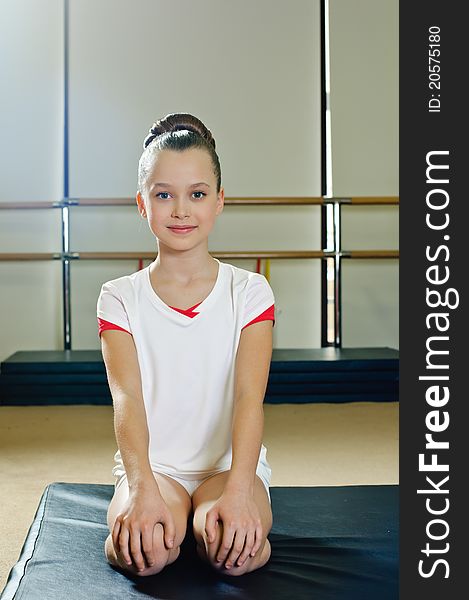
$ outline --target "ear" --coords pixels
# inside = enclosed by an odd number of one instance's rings
[[[146,218],[146,211],[144,201],[140,192],[141,191],[137,191],[136,196],[136,201],[140,215],[143,217],[141,218]]]
[[[219,193],[218,192],[217,203],[216,214],[218,215],[223,211],[224,205],[224,189],[222,186]]]

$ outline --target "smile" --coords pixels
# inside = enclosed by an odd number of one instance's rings
[[[197,228],[194,226],[190,227],[169,227],[169,228],[173,233],[180,234],[188,233],[192,231]]]

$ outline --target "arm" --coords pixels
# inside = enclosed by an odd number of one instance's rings
[[[232,440],[232,464],[229,476],[225,487],[230,490],[245,490],[252,494],[253,490],[258,460],[262,441],[264,421],[263,401],[267,384],[272,353],[273,337],[272,320],[266,320],[251,325],[242,331],[236,360],[235,373],[235,402],[233,419]]]
[[[263,432],[263,403],[272,353],[272,320],[266,320],[251,325],[242,331],[236,360],[235,375],[235,403],[233,419],[232,450],[232,465],[222,495],[207,513],[205,528],[209,543],[215,541],[216,521],[221,519],[223,523],[223,539],[217,555],[218,560],[232,565],[237,561],[240,566],[249,555],[254,556],[260,547],[263,535],[259,509],[254,499],[254,486]]]
[[[132,556],[136,565],[142,571],[144,567],[142,549],[150,566],[154,563],[153,528],[159,521],[164,527],[166,546],[171,549],[175,531],[174,521],[171,514],[163,499],[151,469],[148,453],[149,436],[142,391],[140,371],[133,337],[128,333],[116,330],[108,330],[101,333],[102,351],[113,401],[116,439],[119,447],[127,476],[129,488],[129,497],[122,510],[116,518],[112,533],[112,538],[116,552],[122,552],[125,561],[130,565]]]
[[[115,330],[111,330],[102,332],[102,352],[105,364],[114,407],[114,425],[116,438],[128,479],[129,489],[148,486],[156,483],[151,470],[148,454],[149,437],[141,385],[140,372],[134,343],[131,335]]]

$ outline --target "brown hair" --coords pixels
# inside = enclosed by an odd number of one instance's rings
[[[143,193],[143,185],[153,162],[154,154],[161,150],[183,151],[192,148],[198,148],[205,149],[210,155],[217,181],[217,194],[221,188],[221,169],[219,159],[215,149],[216,144],[211,132],[197,117],[187,113],[171,113],[160,119],[153,124],[143,143],[144,150],[139,162],[138,177],[139,190]]]

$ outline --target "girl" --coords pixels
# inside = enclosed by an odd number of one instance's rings
[[[273,524],[269,488],[271,472],[263,443],[263,403],[272,353],[272,332],[274,321],[274,295],[266,277],[217,260],[208,253],[208,236],[224,206],[224,190],[221,186],[221,171],[213,137],[201,121],[188,113],[172,113],[152,125],[139,162],[137,204],[141,216],[146,219],[158,245],[157,258],[146,268],[103,284],[96,307],[104,361],[113,401],[117,451],[114,458],[115,491],[108,510],[109,535],[104,548],[109,563],[142,576],[155,574],[177,559],[190,514],[199,556],[223,574],[238,575],[257,569],[268,561],[271,550],[267,536]]]

